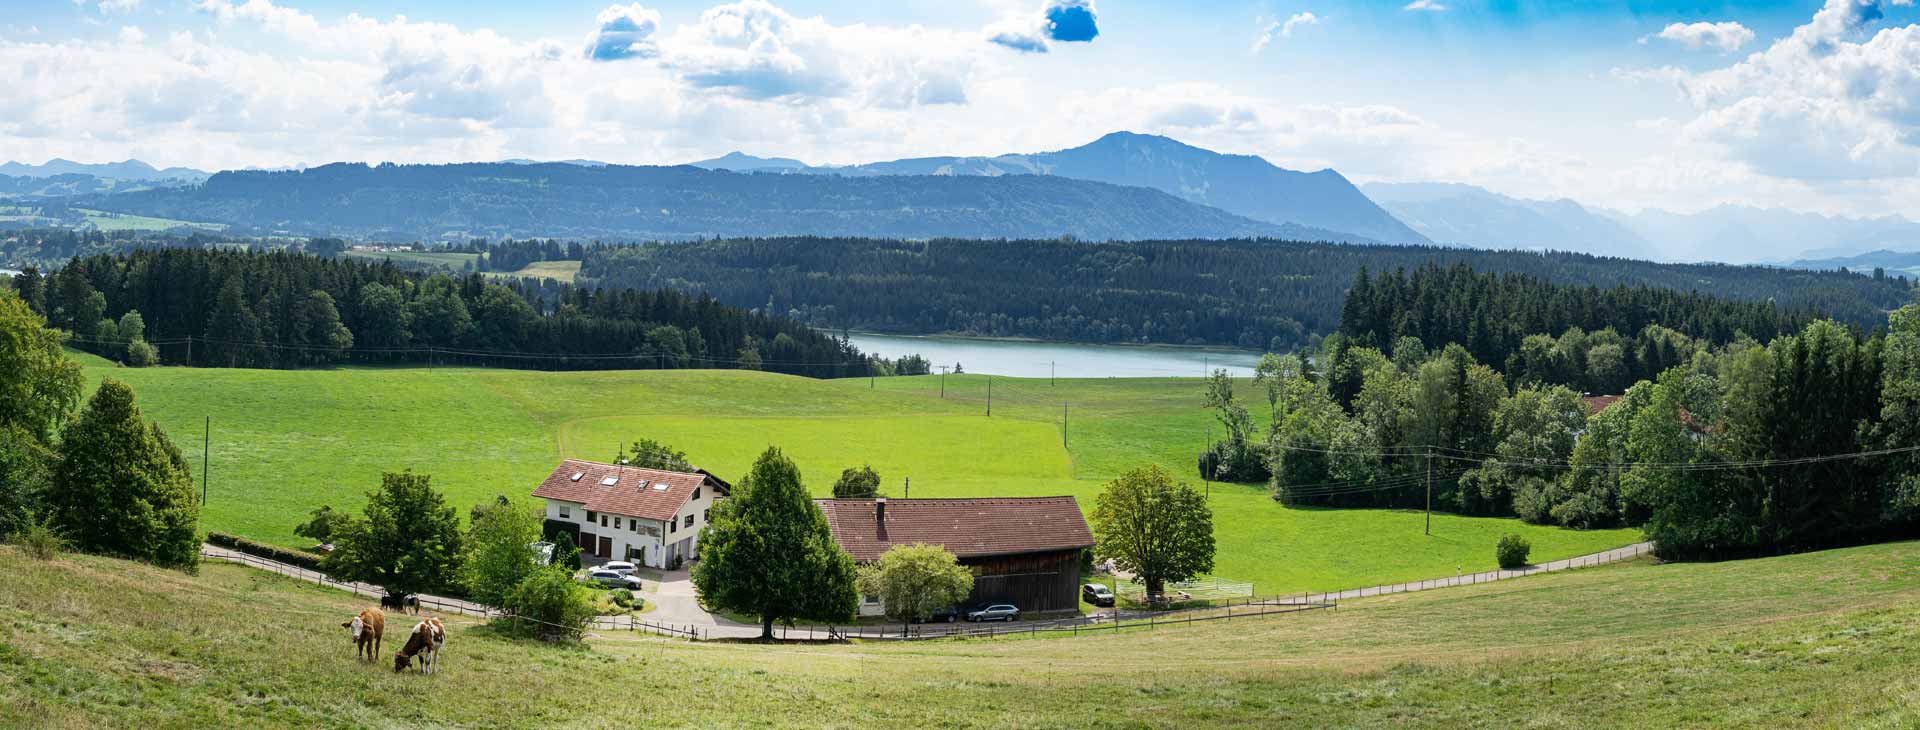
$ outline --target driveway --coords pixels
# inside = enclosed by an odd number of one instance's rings
[[[667,625],[697,627],[706,635],[717,637],[750,638],[760,636],[760,626],[752,624],[745,624],[711,614],[700,607],[689,570],[663,571],[656,588],[642,595],[656,607],[645,616],[646,620]]]

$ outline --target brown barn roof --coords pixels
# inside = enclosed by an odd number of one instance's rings
[[[1623,397],[1620,395],[1590,395],[1582,397],[1589,410],[1589,414],[1596,414],[1605,410]]]
[[[859,562],[876,560],[892,546],[919,543],[940,545],[959,558],[993,556],[1084,549],[1095,543],[1077,501],[1071,496],[937,499],[908,499],[885,501],[885,525],[876,521],[878,499],[816,499],[824,511],[836,542]]]
[[[533,496],[584,504],[587,510],[661,521],[670,519],[691,497],[693,491],[703,485],[711,484],[723,494],[728,491],[725,483],[705,473],[687,473],[628,467],[567,458],[534,491]]]

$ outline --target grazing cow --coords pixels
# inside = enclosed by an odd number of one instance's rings
[[[417,615],[419,611],[419,600],[417,596],[407,595],[385,594],[380,599],[382,608],[390,608],[403,613],[409,613]]]
[[[350,628],[352,640],[356,647],[356,658],[375,662],[380,651],[380,644],[384,630],[384,613],[378,608],[370,607],[364,609],[350,620],[342,623],[342,627]]]
[[[394,670],[397,674],[408,668],[412,659],[418,657],[420,661],[420,674],[432,674],[436,672],[441,648],[445,641],[445,632],[443,624],[436,618],[429,617],[418,624],[410,633],[407,642],[401,651],[396,653]]]

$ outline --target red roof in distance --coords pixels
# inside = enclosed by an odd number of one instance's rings
[[[960,559],[1084,549],[1094,545],[1093,537],[1076,500],[1069,496],[887,500],[884,526],[876,520],[878,499],[816,499],[824,512],[836,542],[859,562],[873,561],[894,546],[921,543],[940,545]]]

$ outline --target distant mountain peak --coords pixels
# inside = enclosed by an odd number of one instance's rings
[[[715,170],[747,171],[759,169],[804,170],[812,167],[798,159],[774,157],[759,157],[736,150],[719,157],[688,163],[692,166]]]

